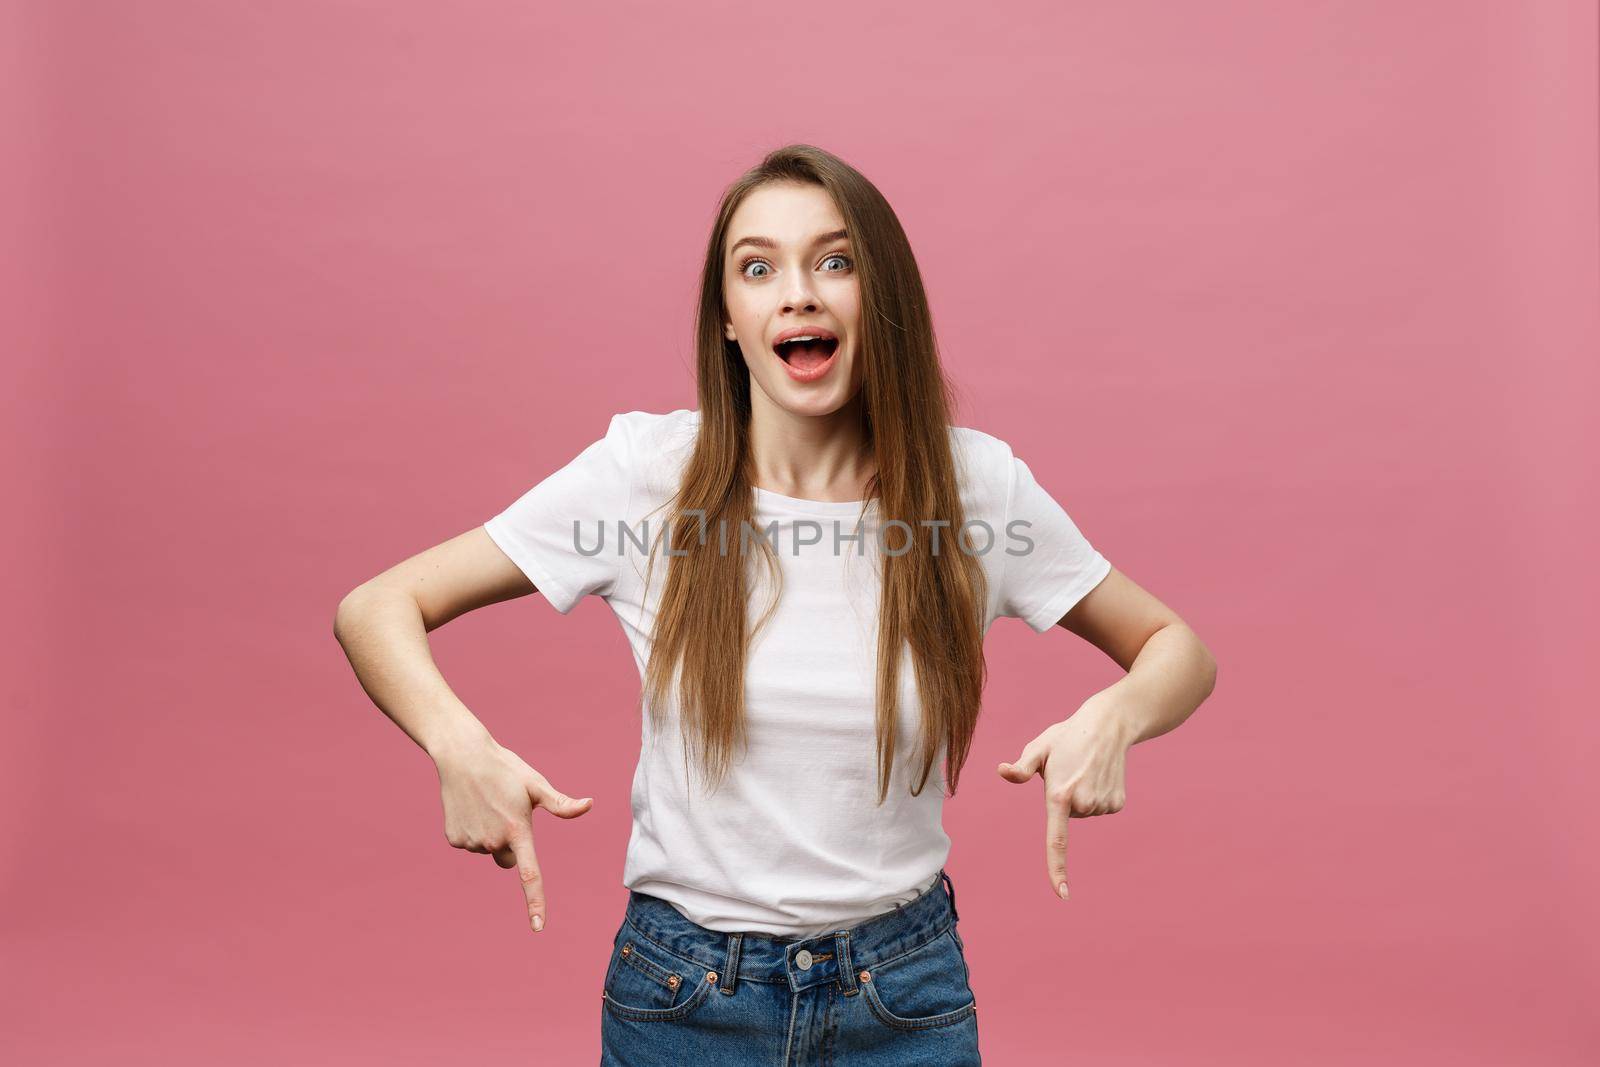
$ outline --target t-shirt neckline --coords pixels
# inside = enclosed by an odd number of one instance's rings
[[[783,510],[832,515],[851,515],[859,513],[867,502],[866,500],[845,501],[824,501],[787,496],[756,486],[755,491],[758,497],[758,502],[763,502],[769,506],[769,510]]]

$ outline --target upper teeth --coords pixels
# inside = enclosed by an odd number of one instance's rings
[[[804,341],[813,341],[822,340],[823,338],[819,336],[806,335],[802,335],[784,339],[782,343],[786,343]]]

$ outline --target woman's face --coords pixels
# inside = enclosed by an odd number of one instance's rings
[[[727,314],[725,338],[738,342],[752,379],[752,403],[760,405],[762,395],[773,404],[796,415],[831,415],[853,400],[860,388],[863,373],[857,347],[861,295],[850,242],[841,234],[845,226],[830,196],[821,186],[783,183],[766,185],[749,194],[732,215],[726,241],[723,295]],[[822,343],[775,346],[783,334],[822,334]]]

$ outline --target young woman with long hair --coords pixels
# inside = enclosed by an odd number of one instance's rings
[[[641,740],[623,882],[630,892],[602,988],[602,1064],[978,1064],[978,1029],[940,815],[970,750],[986,676],[982,639],[996,616],[1019,617],[1040,634],[1059,626],[1102,648],[1128,673],[1032,740],[998,772],[1011,782],[1045,779],[1046,873],[1052,893],[1066,898],[1066,820],[1122,808],[1126,748],[1177,726],[1212,691],[1215,663],[1178,616],[1110,565],[1002,439],[955,424],[919,270],[897,216],[870,181],[834,155],[805,144],[774,150],[726,191],[707,246],[696,328],[698,409],[617,414],[602,437],[483,524],[364,583],[341,602],[335,630],[366,691],[438,764],[449,843],[519,869],[533,931],[542,930],[548,910],[529,819],[535,806],[567,819],[589,810],[499,744],[451,692],[428,656],[425,633],[470,609],[539,591],[564,615],[587,593],[604,597],[624,628],[641,675]]]

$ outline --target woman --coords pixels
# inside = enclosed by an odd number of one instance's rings
[[[367,693],[438,763],[449,843],[519,869],[534,932],[549,914],[529,823],[533,806],[570,819],[588,810],[496,742],[447,687],[428,656],[424,633],[472,608],[539,591],[564,615],[590,592],[605,597],[625,629],[641,673],[642,748],[631,792],[634,821],[622,880],[631,892],[602,988],[602,1063],[978,1064],[977,1023],[939,814],[969,751],[985,678],[982,639],[995,616],[1019,617],[1038,633],[1058,625],[1099,646],[1129,673],[1027,744],[999,773],[1011,782],[1045,779],[1048,884],[1064,900],[1066,819],[1120,810],[1126,747],[1177,726],[1212,690],[1212,657],[1176,615],[1109,565],[1001,439],[953,425],[918,267],[896,216],[871,182],[831,154],[799,144],[776,151],[727,190],[707,250],[698,315],[698,410],[617,414],[605,435],[486,523],[367,582],[341,604],[335,629]]]

